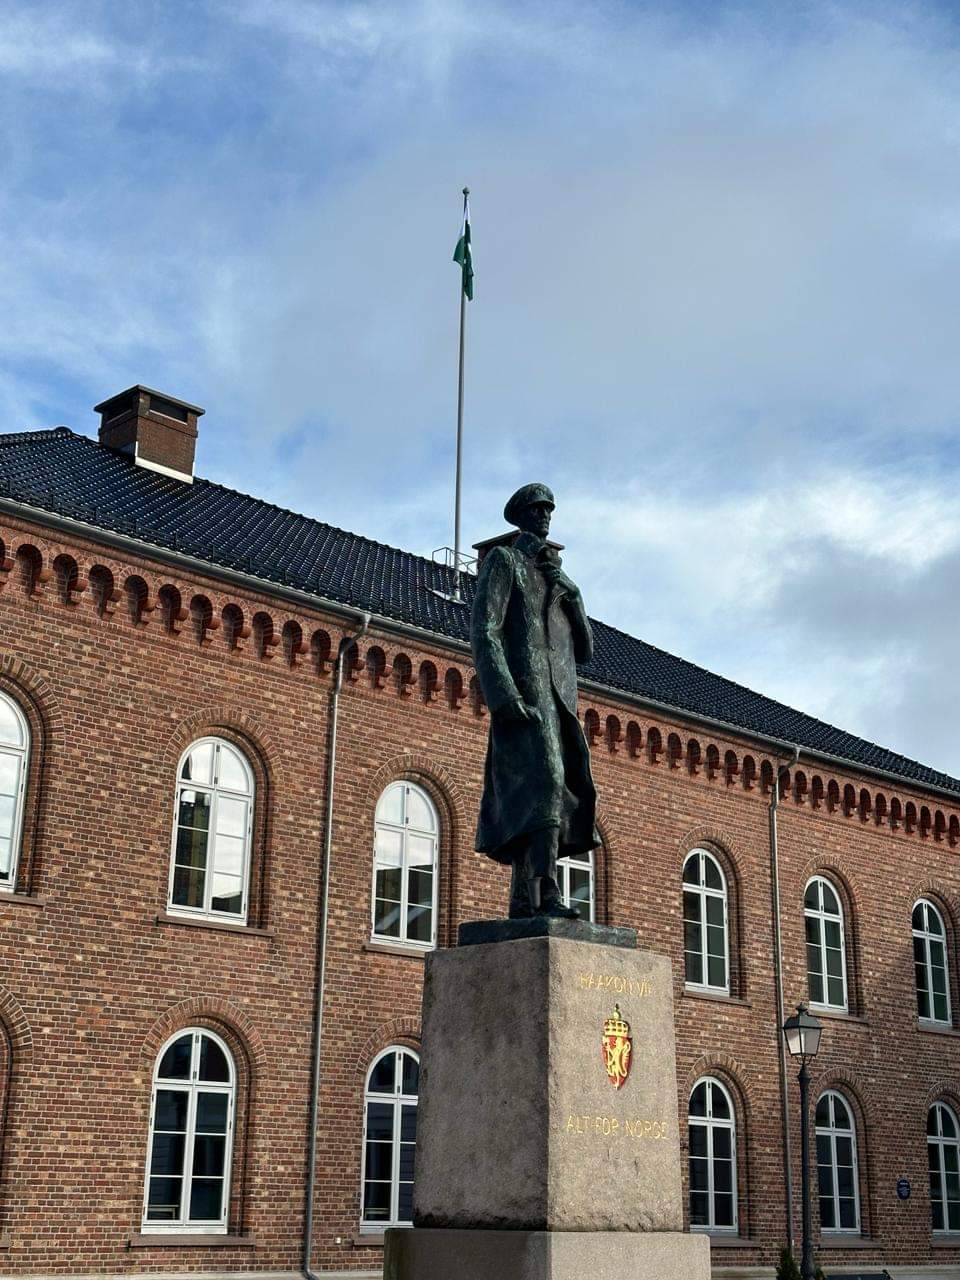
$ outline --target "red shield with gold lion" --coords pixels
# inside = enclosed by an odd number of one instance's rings
[[[629,1025],[622,1017],[619,1005],[615,1005],[614,1014],[604,1022],[602,1042],[602,1055],[606,1072],[615,1089],[619,1089],[626,1081],[630,1071],[632,1048],[632,1042]]]

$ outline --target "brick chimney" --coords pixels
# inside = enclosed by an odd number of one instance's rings
[[[204,409],[137,384],[94,407],[100,415],[99,441],[104,446],[130,455],[136,464],[187,483],[192,483],[198,418],[204,413]]]

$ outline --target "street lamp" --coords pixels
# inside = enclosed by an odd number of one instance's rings
[[[801,1280],[815,1280],[811,1231],[809,1135],[808,1128],[808,1100],[809,1074],[807,1070],[807,1061],[818,1053],[822,1031],[822,1024],[810,1014],[804,1004],[799,1004],[796,1013],[785,1021],[782,1028],[790,1054],[801,1062],[798,1078],[801,1110],[802,1245]]]

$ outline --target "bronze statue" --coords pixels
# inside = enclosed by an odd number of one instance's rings
[[[476,850],[513,867],[509,911],[511,918],[545,915],[576,919],[580,912],[563,904],[557,879],[557,857],[588,852],[601,843],[595,826],[596,798],[587,745],[577,716],[577,664],[589,661],[592,653],[592,633],[579,590],[562,569],[558,552],[546,542],[555,503],[549,487],[532,483],[515,492],[504,508],[505,519],[520,530],[510,544],[493,546],[481,562],[471,617],[471,640],[478,679],[491,715],[484,784],[476,840]]]

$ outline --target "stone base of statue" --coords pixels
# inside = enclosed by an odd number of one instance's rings
[[[666,958],[637,950],[634,931],[540,918],[463,925],[458,948],[428,955],[425,982],[413,1230],[387,1231],[384,1280],[670,1280],[710,1280],[709,1241],[683,1232],[671,964]]]

